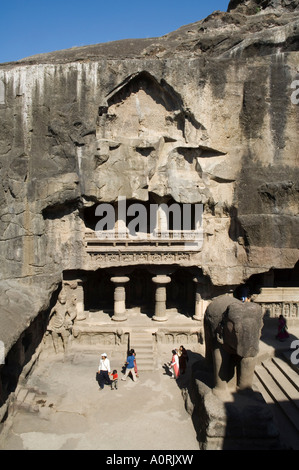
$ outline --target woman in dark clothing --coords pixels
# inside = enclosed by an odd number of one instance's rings
[[[188,354],[185,348],[181,345],[179,349],[179,363],[180,373],[183,374],[185,373],[188,359]]]
[[[286,319],[282,316],[284,315],[280,315],[278,319],[278,333],[276,336],[277,339],[281,341],[284,341],[289,338],[289,335],[287,331],[287,324]]]

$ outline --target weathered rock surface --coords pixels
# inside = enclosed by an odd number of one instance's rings
[[[181,203],[204,203],[204,244],[197,263],[214,285],[235,286],[255,273],[266,272],[271,268],[292,268],[298,259],[298,207],[299,197],[298,138],[299,108],[291,98],[299,76],[299,21],[298,2],[232,2],[227,13],[216,11],[207,18],[159,38],[119,41],[44,54],[0,65],[0,246],[1,280],[5,294],[0,301],[9,304],[11,294],[22,308],[0,308],[0,332],[8,350],[15,341],[17,331],[22,331],[45,305],[61,281],[61,273],[66,269],[83,270],[89,267],[83,239],[86,226],[84,210],[99,202],[113,202],[120,194],[130,200],[147,201],[151,193],[159,197],[170,197]],[[17,286],[12,290],[6,290],[5,283]]]
[[[298,0],[231,0],[228,7],[228,11],[236,10],[246,14],[252,15],[264,10],[268,9],[272,9],[278,11],[276,12],[281,12],[286,10],[291,11],[298,11]]]

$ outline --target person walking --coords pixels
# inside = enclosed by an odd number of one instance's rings
[[[112,383],[109,376],[110,372],[110,362],[108,358],[106,353],[101,354],[101,359],[99,364],[98,373],[98,381],[100,389],[101,390],[103,390],[104,386],[104,384],[111,385]]]
[[[133,354],[134,358],[134,369],[137,379],[138,377],[138,371],[136,357],[136,353],[134,349],[131,349],[131,353]]]
[[[172,359],[170,365],[170,366],[172,373],[172,378],[173,378],[177,379],[179,376],[179,361],[178,357],[177,352],[178,351],[174,350],[172,352]]]
[[[137,380],[135,370],[135,366],[134,361],[135,363],[135,357],[132,351],[133,350],[130,350],[127,357],[126,366],[126,371],[124,375],[124,376],[120,379],[125,381],[128,375],[131,373],[134,382],[138,381]]]

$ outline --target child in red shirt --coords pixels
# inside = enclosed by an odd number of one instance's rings
[[[111,374],[111,390],[113,390],[115,388],[117,390],[118,379],[118,375],[117,370],[113,370],[113,372]]]

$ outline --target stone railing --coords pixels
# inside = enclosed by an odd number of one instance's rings
[[[202,235],[200,231],[188,230],[174,230],[160,231],[156,230],[152,233],[139,233],[138,236],[133,236],[127,231],[119,232],[106,230],[98,232],[94,231],[89,231],[85,232],[85,246],[88,251],[94,250],[101,251],[106,250],[108,246],[113,247],[117,247],[117,251],[122,248],[141,246],[169,246],[190,244],[194,243],[198,247],[202,241]]]
[[[255,296],[254,296],[253,300],[261,305],[266,318],[278,318],[280,314],[284,315],[287,319],[294,320],[299,320],[299,288],[293,287],[266,287],[261,289],[261,292]]]
[[[89,231],[85,233],[85,250],[91,257],[91,262],[105,265],[130,264],[146,263],[147,264],[157,264],[192,263],[192,257],[201,251],[202,241],[197,231],[171,231],[163,232],[155,231],[153,234],[149,233],[140,234],[136,237],[132,237],[128,232],[122,232],[104,231],[100,233],[93,231]]]

